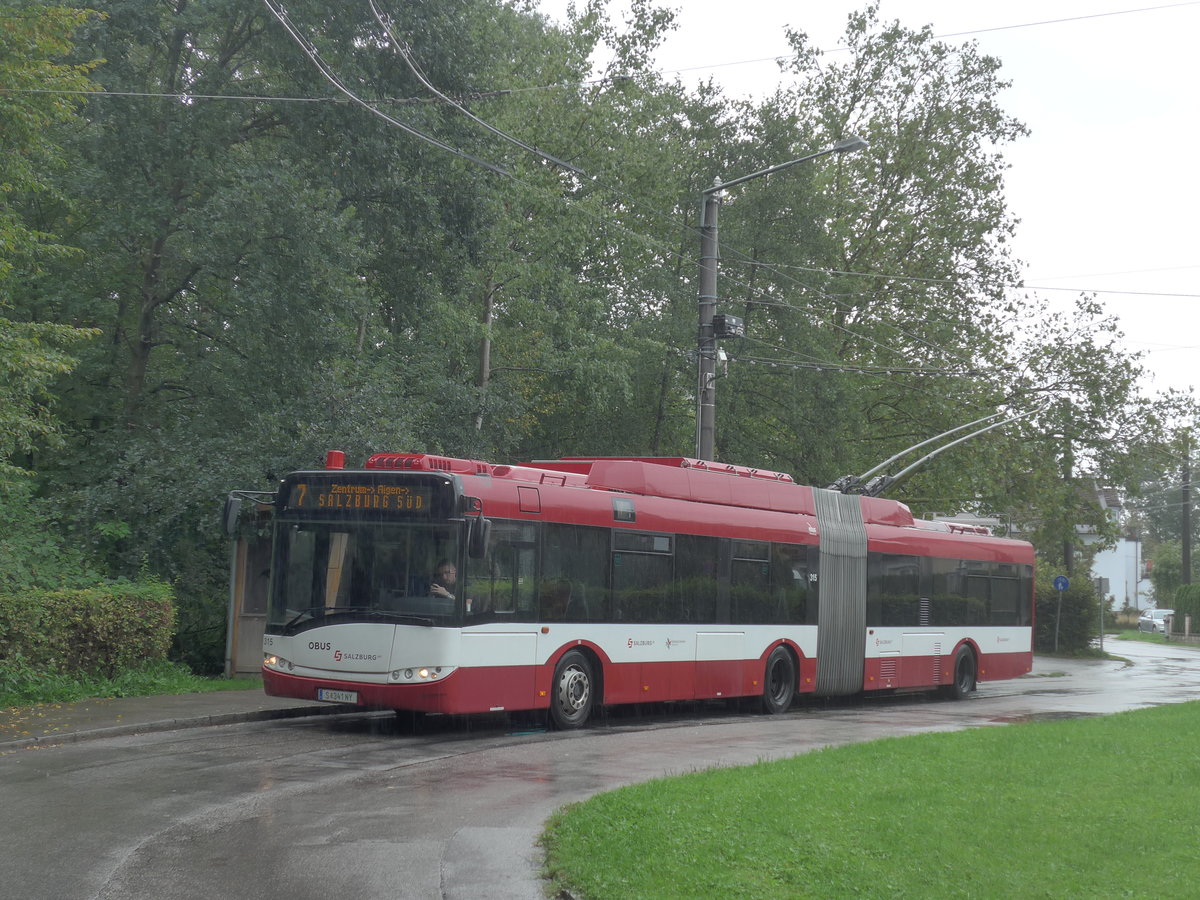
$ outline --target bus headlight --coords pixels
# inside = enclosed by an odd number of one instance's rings
[[[431,666],[423,667],[399,669],[393,670],[389,673],[389,680],[393,682],[410,683],[432,682],[444,678],[453,671],[455,667]]]

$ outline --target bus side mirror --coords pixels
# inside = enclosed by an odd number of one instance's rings
[[[478,559],[485,557],[492,523],[489,519],[480,516],[468,518],[468,554],[471,558]]]
[[[226,498],[223,519],[225,531],[228,536],[232,537],[236,535],[242,501],[240,497],[237,497],[232,494]]]

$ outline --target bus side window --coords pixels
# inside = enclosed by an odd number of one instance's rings
[[[511,620],[515,617],[531,617],[534,606],[536,579],[536,523],[495,521],[490,530],[489,543],[483,560],[469,560],[469,573],[466,585],[466,596],[472,599],[472,611],[473,615],[490,614]]]
[[[545,578],[541,581],[538,600],[540,611],[540,621],[549,621],[586,620],[586,616],[578,616],[578,610],[572,610],[571,585],[570,581],[564,578]]]
[[[673,535],[615,530],[612,537],[612,580],[615,618],[621,621],[648,623],[677,621],[680,617],[673,578]]]
[[[769,594],[769,555],[767,542],[734,540],[732,546],[732,556],[730,572],[731,621],[737,623],[771,623],[779,621]]]
[[[800,545],[779,544],[772,547],[771,573],[773,602],[776,608],[774,621],[797,624],[815,624],[815,602],[810,602],[810,548]]]
[[[868,560],[867,611],[866,624],[870,626],[895,626],[916,627],[921,624],[920,572],[917,556],[871,553]]]
[[[539,598],[539,616],[542,621],[611,621],[608,606],[607,569],[609,558],[609,531],[603,528],[549,523],[544,526],[541,592]]]
[[[1015,578],[994,575],[991,580],[990,615],[990,624],[1014,626],[1023,624],[1021,620],[1020,603],[1020,582]]]
[[[679,534],[676,540],[676,549],[674,587],[682,620],[696,623],[716,621],[718,599],[721,589],[719,574],[720,562],[719,539],[710,537]]]

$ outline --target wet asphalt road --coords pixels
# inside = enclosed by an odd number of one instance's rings
[[[198,729],[33,748],[0,756],[0,888],[5,896],[25,898],[338,898],[541,898],[536,839],[547,816],[562,805],[623,784],[704,768],[787,756],[820,747],[906,734],[1104,713],[1200,698],[1200,649],[1111,641],[1106,648],[1132,663],[1037,660],[1032,677],[982,686],[968,701],[955,702],[914,695],[837,703],[809,702],[780,717],[763,717],[712,705],[616,714],[580,733],[542,733],[534,721],[434,721],[417,734],[389,715],[359,714]]]

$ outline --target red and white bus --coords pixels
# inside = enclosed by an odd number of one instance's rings
[[[377,708],[455,714],[546,709],[557,728],[581,727],[600,705],[758,696],[771,714],[785,711],[798,693],[825,696],[873,691],[939,688],[961,698],[980,681],[1013,678],[1032,669],[1033,550],[1028,543],[993,537],[986,530],[915,520],[903,503],[797,485],[786,475],[682,458],[577,458],[509,466],[424,454],[375,454],[360,471],[341,468],[341,454],[333,452],[325,470],[291,473],[274,496],[274,548],[263,669],[267,694]]]

